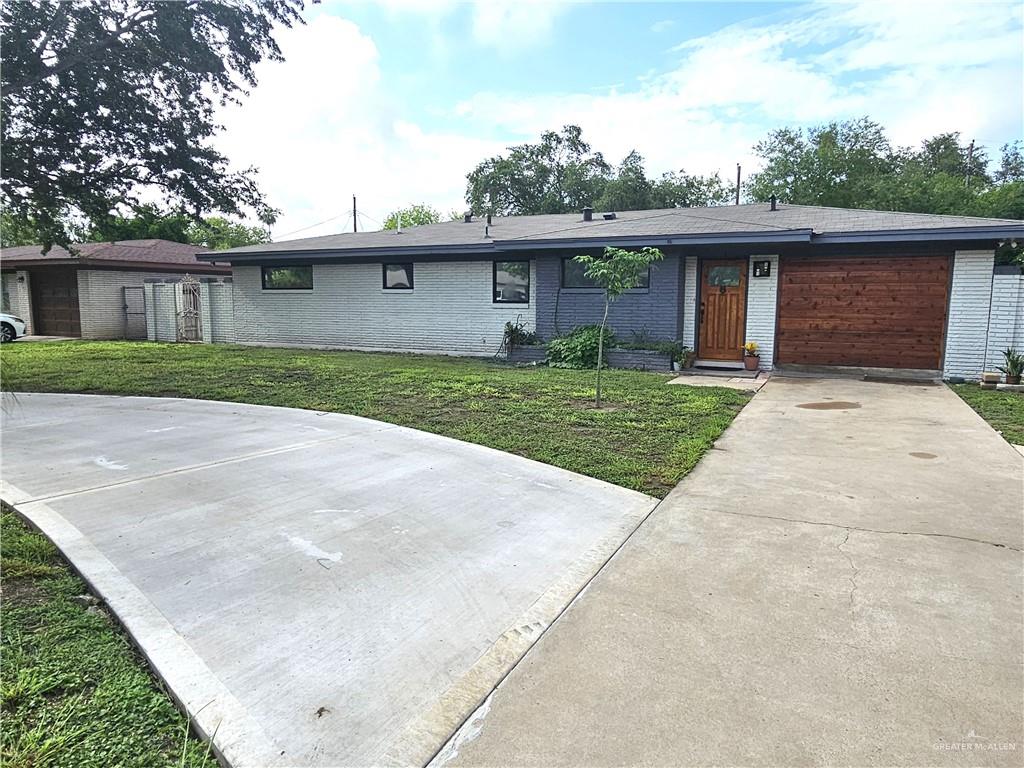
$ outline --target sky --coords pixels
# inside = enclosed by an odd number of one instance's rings
[[[259,84],[240,105],[221,108],[218,146],[238,168],[255,166],[269,202],[282,212],[271,232],[275,241],[352,230],[352,195],[356,193],[360,229],[376,229],[392,209],[426,202],[444,213],[465,210],[465,175],[483,160],[566,124],[580,124],[585,139],[615,165],[633,148],[645,157],[650,176],[675,169],[733,179],[738,162],[745,176],[759,167],[752,146],[774,128],[809,126],[866,115],[884,125],[893,143],[912,146],[939,132],[956,131],[998,153],[998,147],[1024,135],[1024,2],[865,0],[846,2],[657,2],[653,3],[407,0],[356,3],[327,0],[304,11],[306,24],[274,33],[286,60],[258,65]]]

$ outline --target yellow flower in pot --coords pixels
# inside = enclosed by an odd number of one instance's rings
[[[758,351],[759,347],[757,343],[753,341],[749,341],[744,344],[744,365],[746,370],[758,370],[760,361]]]

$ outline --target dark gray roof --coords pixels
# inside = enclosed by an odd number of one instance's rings
[[[594,221],[584,222],[581,214],[564,214],[494,217],[489,227],[481,216],[468,223],[461,220],[406,228],[401,234],[393,231],[346,233],[255,245],[218,252],[219,259],[247,256],[332,252],[343,256],[398,251],[432,253],[484,252],[607,243],[642,244],[760,242],[836,242],[851,238],[856,240],[965,239],[1011,235],[1024,236],[1024,222],[1017,220],[848,209],[780,204],[774,212],[767,203],[746,205],[617,212],[614,219],[607,221],[599,211],[594,213]]]

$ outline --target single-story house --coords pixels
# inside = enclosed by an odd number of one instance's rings
[[[771,204],[642,211],[474,218],[392,231],[341,234],[249,246],[197,257],[229,261],[233,271],[234,338],[240,343],[491,355],[499,351],[506,322],[519,322],[545,339],[600,320],[604,300],[571,257],[581,253],[600,253],[604,246],[660,248],[666,258],[653,265],[641,285],[613,303],[609,320],[618,338],[675,339],[696,350],[699,365],[741,367],[744,342],[758,343],[761,366],[846,366],[943,372],[948,376],[977,376],[996,354],[988,327],[993,309],[994,251],[1003,240],[1024,239],[1024,221]],[[1024,348],[1024,303],[1014,297],[1004,337]],[[1006,285],[1020,297],[1020,275],[1015,273]]]
[[[230,266],[213,257],[199,261],[195,245],[157,239],[86,243],[73,246],[74,253],[56,245],[44,254],[38,245],[9,247],[0,251],[0,271],[3,310],[25,319],[30,334],[105,339],[146,337],[145,308],[143,304],[143,282],[148,278],[230,274]]]

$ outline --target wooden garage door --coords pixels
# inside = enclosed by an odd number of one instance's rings
[[[783,258],[780,274],[777,344],[777,362],[781,364],[834,365],[899,368],[941,369],[949,280],[950,256],[935,256],[896,256]]]
[[[34,334],[78,337],[81,336],[77,273],[73,268],[50,268],[30,271],[30,281],[35,325],[33,330]]]

